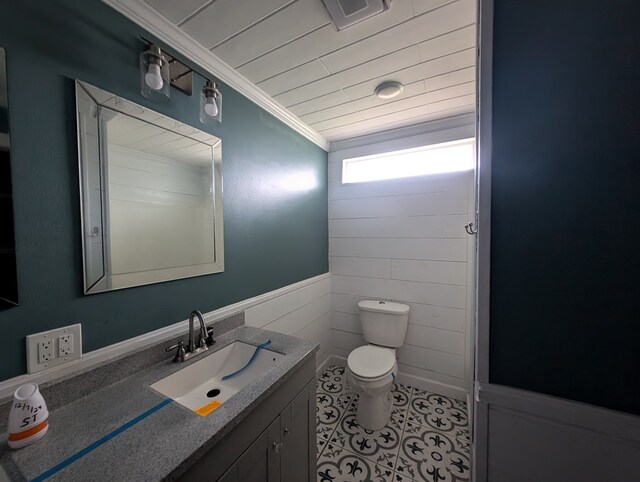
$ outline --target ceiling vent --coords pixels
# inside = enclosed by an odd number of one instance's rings
[[[370,17],[378,14],[389,8],[391,0],[323,0],[336,28],[341,30]]]

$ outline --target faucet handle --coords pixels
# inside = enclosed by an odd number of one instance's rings
[[[214,338],[213,337],[213,329],[212,327],[208,327],[206,330],[207,332],[207,336],[205,340],[207,346],[210,346],[214,344],[215,342]]]
[[[200,335],[197,346],[197,349],[198,351],[203,350],[207,350],[208,348],[207,344],[206,343],[206,338],[201,335]]]
[[[186,355],[186,351],[184,347],[184,342],[181,340],[176,344],[166,348],[165,351],[169,352],[177,348],[177,351],[173,361],[176,362],[181,362],[185,361]]]
[[[184,347],[184,343],[181,339],[177,344],[170,346],[165,349],[166,352],[169,352],[177,348]]]

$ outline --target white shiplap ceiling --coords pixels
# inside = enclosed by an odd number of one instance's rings
[[[174,25],[229,65],[314,130],[332,141],[470,112],[475,109],[476,0],[393,0],[390,10],[341,31],[336,31],[321,0],[143,0]],[[389,80],[402,82],[406,88],[400,97],[382,101],[373,94],[376,85]]]

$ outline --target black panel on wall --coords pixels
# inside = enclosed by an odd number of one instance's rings
[[[3,101],[0,105],[0,136],[4,136],[6,140],[0,140],[0,310],[15,306],[18,302],[18,294],[16,264],[14,224],[12,190],[10,144],[8,140],[9,132],[8,110]],[[5,50],[0,48],[0,89],[6,86]],[[0,97],[6,98],[6,90],[0,93]]]
[[[199,121],[199,95],[190,96],[173,89],[170,103],[153,103],[139,95],[138,55],[145,45],[140,36],[151,36],[99,0],[24,0],[3,3],[0,9],[0,43],[10,54],[9,69],[13,186],[20,306],[0,312],[0,328],[3,341],[0,380],[25,372],[25,335],[78,322],[83,324],[83,348],[87,352],[185,319],[192,309],[210,311],[328,271],[327,196],[327,153],[223,83],[223,124],[203,126]],[[223,138],[225,272],[83,297],[80,217],[74,83],[77,78]],[[281,188],[283,178],[301,173],[313,176],[318,183],[307,191],[288,191]],[[203,87],[204,77],[195,76],[194,93]]]
[[[554,395],[640,415],[640,391],[638,385],[640,330],[640,248],[640,96],[637,89],[640,82],[640,1],[533,0],[525,1],[495,0],[493,71],[493,117],[491,307],[490,382]]]

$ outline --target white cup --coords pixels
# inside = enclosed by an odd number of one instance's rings
[[[48,429],[48,419],[49,413],[45,402],[40,392],[37,384],[32,383],[28,383],[19,387],[14,393],[14,399],[10,411],[8,425],[8,445],[12,448],[17,449],[30,445],[44,436]]]

